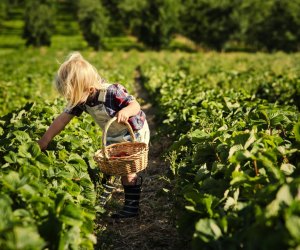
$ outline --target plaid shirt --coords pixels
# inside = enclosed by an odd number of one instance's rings
[[[118,111],[129,105],[129,103],[136,99],[131,95],[129,95],[126,89],[120,84],[113,84],[108,87],[106,94],[106,98],[104,104],[107,113],[110,117],[114,117]],[[79,116],[86,110],[85,104],[91,107],[101,104],[102,103],[98,100],[99,92],[100,91],[96,91],[93,95],[89,96],[86,102],[78,105],[71,109],[66,108],[64,111],[65,112],[72,115]],[[141,109],[138,114],[134,116],[130,117],[128,121],[134,131],[140,130],[143,127],[146,116],[144,112]]]

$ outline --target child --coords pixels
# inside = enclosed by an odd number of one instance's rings
[[[44,150],[55,135],[61,132],[74,116],[80,116],[84,111],[90,114],[98,125],[103,129],[108,120],[115,116],[117,117],[117,121],[112,124],[107,133],[107,145],[113,143],[121,142],[130,140],[130,135],[124,123],[128,121],[136,135],[137,141],[149,143],[150,133],[144,112],[140,108],[140,106],[133,96],[128,94],[126,89],[121,84],[108,84],[100,77],[96,69],[77,52],[73,52],[59,68],[55,82],[57,90],[68,102],[66,109],[56,118],[42,137],[38,142],[41,149]],[[126,176],[122,176],[121,179],[125,194],[125,203],[123,209],[119,212],[111,216],[114,218],[125,218],[137,216],[139,212],[139,204],[142,181],[142,177],[138,178],[137,174],[133,173]],[[100,198],[100,202],[104,205],[114,188],[111,183],[107,183],[107,176],[103,180],[104,192]]]

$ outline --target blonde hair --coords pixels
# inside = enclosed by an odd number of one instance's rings
[[[91,88],[98,88],[102,80],[95,67],[85,60],[79,52],[72,52],[67,58],[61,65],[58,71],[56,76],[55,83],[57,89],[60,94],[68,100],[68,107],[72,108],[80,103],[85,102],[88,97],[90,93]]]

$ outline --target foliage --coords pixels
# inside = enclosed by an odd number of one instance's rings
[[[300,19],[299,14],[300,8],[300,4],[299,0],[293,1],[283,0],[272,0],[266,1],[248,0],[241,3],[236,10],[236,20],[239,20],[240,24],[240,33],[237,35],[243,38],[245,42],[260,49],[266,49],[269,51],[276,51],[280,50],[285,51],[294,51],[299,49],[300,33]]]
[[[2,76],[0,83],[1,87],[0,92],[0,102],[1,106],[0,110],[0,114],[3,115],[13,110],[22,106],[30,100],[32,101],[36,101],[40,98],[52,99],[56,94],[52,84],[54,72],[58,69],[54,59],[51,61],[46,59],[46,56],[36,52],[18,50],[16,53],[12,52],[5,54],[0,63],[1,67],[0,71]],[[51,57],[48,53],[47,57]]]
[[[40,102],[44,100],[50,101],[55,99],[58,94],[53,84],[54,76],[60,64],[70,51],[59,51],[55,48],[46,50],[31,50],[19,49],[15,51],[8,51],[2,54],[2,60],[0,60],[0,72],[2,76],[0,80],[0,114],[1,116],[14,110],[24,105],[29,101],[35,101]],[[140,56],[134,52],[127,54],[117,52],[112,52],[98,53],[96,57],[92,52],[83,53],[86,58],[96,67],[101,75],[110,82],[118,82],[124,85],[131,94],[134,90],[131,84],[132,75]],[[123,63],[126,59],[126,64]]]
[[[188,234],[195,249],[255,249],[292,249],[299,245],[299,145],[300,141],[299,102],[299,54],[197,53],[116,52],[97,53],[86,51],[82,54],[99,70],[100,74],[110,82],[121,82],[133,93],[132,79],[135,66],[141,65],[145,87],[157,105],[157,116],[160,120],[164,134],[174,141],[168,154],[175,188],[169,192],[176,201],[178,225],[183,234]],[[34,49],[10,51],[2,51],[0,91],[1,112],[8,113],[0,118],[0,246],[5,249],[59,249],[92,249],[94,241],[93,230],[93,221],[96,211],[103,211],[95,206],[95,194],[91,170],[96,166],[91,157],[100,144],[100,133],[92,120],[85,116],[73,119],[71,124],[51,143],[47,151],[41,152],[35,142],[44,132],[50,123],[63,109],[63,103],[59,101],[44,102],[51,96],[51,82],[57,67],[56,58],[60,63],[68,52],[44,49]],[[36,101],[24,106],[28,99]]]
[[[41,137],[47,126],[58,113],[61,108],[61,103],[56,101],[51,105],[37,105],[31,102],[19,109],[0,118],[0,135],[1,139],[0,148],[1,179],[0,184],[1,189],[0,196],[1,221],[0,232],[0,244],[3,249],[39,249],[43,248],[54,249],[80,248],[92,249],[96,239],[93,235],[93,221],[96,213],[95,202],[96,195],[94,190],[94,186],[87,171],[88,168],[95,168],[95,164],[91,159],[99,140],[99,135],[97,136],[89,119],[85,119],[80,123],[73,122],[73,126],[68,129],[53,141],[46,152],[41,152],[39,147],[35,140]]]
[[[8,5],[7,0],[4,0],[0,2],[0,25],[1,25],[3,20],[7,17]]]
[[[55,137],[48,147],[47,151],[41,152],[36,142],[42,135],[56,116],[62,112],[64,103],[60,100],[53,100],[54,93],[52,84],[53,76],[58,67],[57,61],[62,61],[67,52],[46,50],[27,49],[13,52],[7,51],[1,61],[1,72],[2,76],[0,96],[1,112],[0,123],[0,234],[0,243],[1,249],[92,249],[95,242],[94,229],[94,221],[97,211],[101,213],[103,209],[95,204],[96,195],[95,188],[100,191],[99,182],[100,176],[93,158],[94,152],[100,148],[101,138],[101,132],[89,116],[83,114],[79,119],[73,118],[71,124]],[[139,57],[136,53],[126,54],[118,52],[110,53],[98,53],[96,57],[94,52],[83,52],[84,56],[98,69],[101,75],[111,82],[120,82],[132,93],[134,88],[130,85],[133,72]]]
[[[195,1],[193,0],[189,0],[184,3],[184,9],[181,18],[182,33],[197,43],[213,49],[222,50],[224,43],[228,41],[233,33],[237,30],[237,24],[233,18],[232,19],[232,14],[236,6],[236,1],[225,0],[219,1],[199,0]]]
[[[276,99],[271,103],[273,92],[265,92],[264,100],[255,95],[260,82],[254,82],[250,93],[245,86],[253,75],[235,74],[237,79],[223,71],[222,82],[211,79],[208,83],[206,79],[217,77],[221,70],[218,64],[205,64],[207,68],[202,70],[209,75],[193,74],[191,72],[196,60],[181,60],[174,68],[167,64],[160,67],[145,64],[142,69],[145,84],[160,109],[160,116],[165,127],[162,132],[175,140],[169,149],[168,158],[173,176],[174,188],[172,192],[179,216],[178,221],[180,232],[191,240],[193,249],[295,249],[299,244],[299,229],[300,213],[299,192],[300,184],[299,175],[300,167],[298,159],[300,155],[299,134],[299,111],[290,98],[293,94],[293,86],[299,89],[295,82],[277,81],[276,92],[282,98],[279,105]],[[217,83],[214,87],[211,82]],[[276,76],[279,81],[281,76]]]
[[[16,0],[12,1],[2,0],[0,6],[0,21],[5,29],[0,33],[5,34],[16,34],[5,23],[16,18],[16,13],[21,14],[25,11],[23,36],[26,40],[27,45],[41,46],[50,44],[52,33],[68,35],[82,35],[89,45],[97,50],[104,48],[114,49],[107,38],[125,36],[132,38],[136,38],[148,48],[157,50],[167,48],[174,49],[174,41],[173,36],[180,37],[184,36],[190,39],[202,47],[215,50],[284,51],[290,52],[299,50],[300,33],[299,0],[268,0],[264,1],[252,0],[239,1],[221,0],[212,1],[206,0],[156,0],[152,1],[140,0],[125,0],[117,1],[99,0],[75,1],[65,0],[61,1],[53,0],[32,0],[26,1]],[[139,43],[132,48],[144,49]],[[176,45],[175,48],[184,49],[184,46]],[[82,31],[78,33],[78,26]],[[86,47],[81,44],[79,48]],[[73,14],[77,11],[77,17]]]
[[[124,13],[124,20],[128,20],[128,26],[132,31],[133,35],[137,36],[138,40],[140,41],[150,48],[155,49],[160,49],[165,47],[168,45],[171,38],[178,25],[178,18],[180,7],[180,2],[171,0],[156,0],[152,1],[140,0],[123,0],[119,5],[120,10]]]
[[[93,0],[79,0],[78,13],[78,19],[81,31],[84,37],[88,44],[96,50],[99,50],[103,44],[103,39],[107,33],[107,29],[109,21],[108,16],[100,0],[95,1]]]
[[[126,21],[124,20],[123,20],[121,11],[119,7],[118,6],[120,2],[120,0],[102,0],[102,3],[104,7],[107,11],[110,18],[110,21],[107,28],[110,36],[123,36],[127,33],[125,33],[126,29],[125,25]]]
[[[30,0],[26,2],[24,27],[23,36],[26,40],[26,45],[33,45],[38,47],[44,45],[49,46],[51,43],[51,37],[53,33],[54,27],[54,15],[55,11],[54,6],[54,0]]]

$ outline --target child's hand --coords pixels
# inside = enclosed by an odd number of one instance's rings
[[[128,112],[124,109],[123,109],[119,111],[116,115],[118,123],[126,123],[128,121],[129,117],[129,116]]]
[[[39,144],[40,148],[43,152],[44,149],[45,151],[46,149],[48,145],[49,144],[45,142],[45,141],[41,139],[36,142]]]
[[[131,116],[137,115],[140,110],[140,106],[136,100],[134,100],[130,102],[129,105],[120,110],[116,115],[118,123],[126,123]]]

